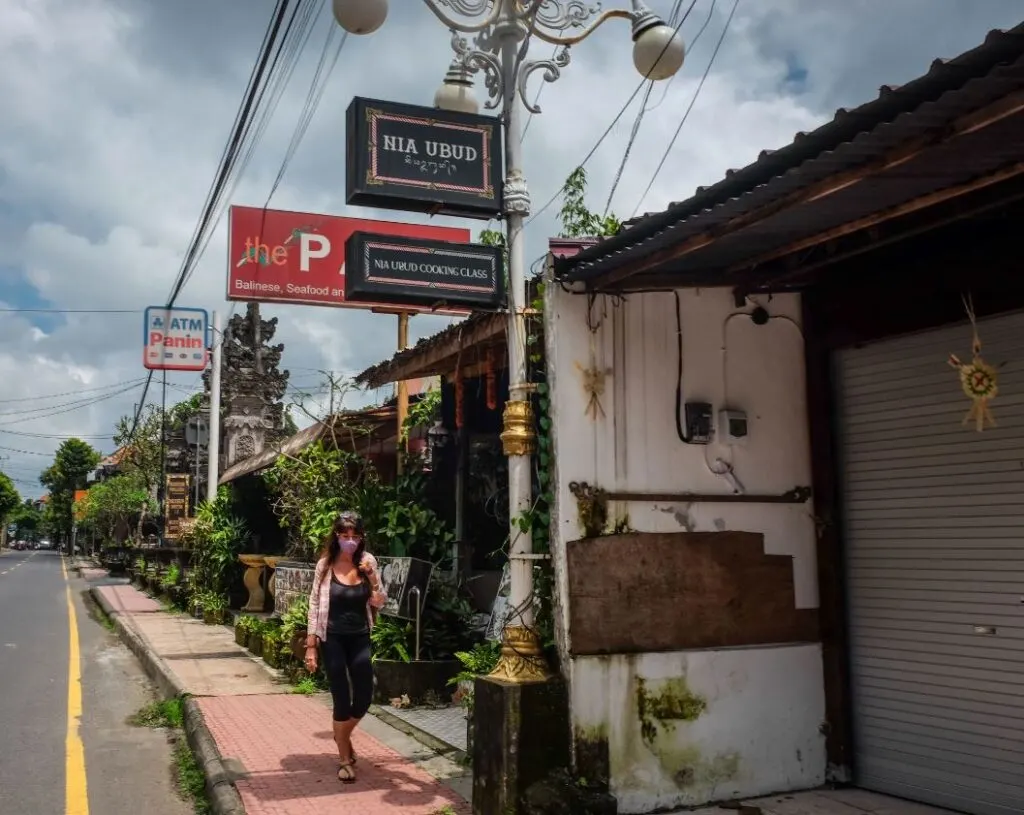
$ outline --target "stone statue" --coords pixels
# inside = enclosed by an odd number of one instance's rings
[[[224,464],[229,466],[261,452],[267,445],[287,435],[284,429],[284,408],[282,401],[287,389],[289,372],[279,370],[284,344],[271,345],[278,322],[277,318],[261,319],[259,304],[249,303],[245,315],[235,315],[229,321],[224,334],[222,360],[222,411]],[[208,371],[202,375],[208,392],[211,384]]]

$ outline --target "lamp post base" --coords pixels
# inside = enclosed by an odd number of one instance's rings
[[[544,781],[554,769],[569,767],[569,732],[567,691],[560,677],[549,681],[514,684],[488,677],[475,679],[473,711],[473,792],[472,803],[474,815],[518,815],[525,812],[524,797],[531,786]]]
[[[553,675],[548,666],[537,635],[530,629],[522,626],[506,626],[503,632],[501,654],[500,658],[488,678],[511,684],[525,684],[549,681]]]

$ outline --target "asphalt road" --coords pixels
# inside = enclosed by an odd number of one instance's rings
[[[172,748],[166,732],[131,726],[126,719],[154,698],[150,686],[133,655],[107,630],[91,617],[81,595],[89,586],[79,577],[64,574],[60,555],[53,552],[8,552],[0,555],[0,815],[187,815],[192,809],[175,795],[172,777]],[[66,770],[68,730],[69,618],[66,588],[70,580],[78,631],[82,695],[81,738],[84,748],[89,812],[82,810],[81,801],[67,800]]]

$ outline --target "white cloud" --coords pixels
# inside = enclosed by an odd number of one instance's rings
[[[195,226],[273,3],[269,0],[177,0],[0,0],[0,240],[0,296],[18,306],[29,299],[60,309],[138,309],[165,301]],[[951,56],[980,42],[988,28],[1013,26],[1020,7],[1014,0],[931,2],[823,4],[806,0],[743,3],[691,114],[640,210],[655,211],[707,184],[830,117],[836,107],[864,102],[882,84],[903,82],[925,71],[934,56]],[[27,495],[40,491],[29,483],[47,458],[2,448],[49,454],[62,434],[109,435],[116,417],[132,410],[140,389],[66,412],[54,413],[69,397],[41,397],[140,379],[139,314],[0,315],[0,455]],[[375,37],[349,39],[320,109],[271,206],[396,219],[422,217],[347,208],[344,203],[344,110],[353,95],[429,104],[451,56],[446,33],[420,3],[392,4],[392,18]],[[637,86],[626,25],[614,20],[574,52],[562,79],[542,91],[543,114],[531,121],[524,146],[527,177],[537,210],[551,198]],[[395,319],[360,311],[267,306],[264,314],[280,317],[277,340],[286,343],[284,362],[297,385],[315,387],[321,369],[353,373],[394,352]],[[657,86],[611,207],[620,216],[631,215],[699,83],[731,4],[721,1],[677,80]],[[326,28],[320,27],[231,200],[239,204],[263,205],[298,116]],[[221,224],[179,302],[228,311],[224,298],[225,224]],[[591,206],[602,210],[633,124],[636,101],[588,164]],[[527,243],[531,259],[542,253],[548,236],[556,231],[555,204],[531,224]],[[711,0],[699,0],[683,30],[690,42],[711,8]],[[413,340],[447,325],[446,319],[418,317],[412,323]],[[181,398],[197,376],[171,376],[173,398]],[[535,45],[532,57],[548,57],[550,47]],[[664,0],[650,4],[664,14],[673,4]],[[29,407],[41,413],[9,413]]]

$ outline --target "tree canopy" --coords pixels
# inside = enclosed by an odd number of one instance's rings
[[[53,463],[40,475],[40,483],[49,490],[50,498],[47,505],[46,518],[52,529],[58,537],[65,540],[70,538],[73,522],[74,492],[85,488],[88,474],[94,470],[100,461],[100,454],[87,443],[77,438],[70,438],[62,442],[55,455]]]
[[[11,518],[12,513],[20,506],[21,502],[20,496],[16,489],[12,480],[5,474],[0,471],[0,523],[7,523]]]
[[[93,485],[79,502],[74,506],[82,523],[91,527],[109,542],[115,540],[119,528],[135,526],[137,531],[147,513],[154,513],[156,508],[141,474],[136,471],[115,476],[105,481]]]
[[[26,499],[10,513],[7,519],[7,523],[14,525],[16,529],[15,535],[20,539],[35,539],[42,530],[44,521],[42,513],[31,499]]]
[[[119,467],[123,473],[137,473],[148,491],[158,488],[161,476],[161,438],[163,419],[161,408],[155,405],[150,405],[145,408],[133,435],[134,417],[124,416],[118,421],[113,439],[118,448],[123,451]],[[167,432],[169,436],[181,431],[189,418],[199,412],[202,398],[199,393],[168,409],[166,418]]]

